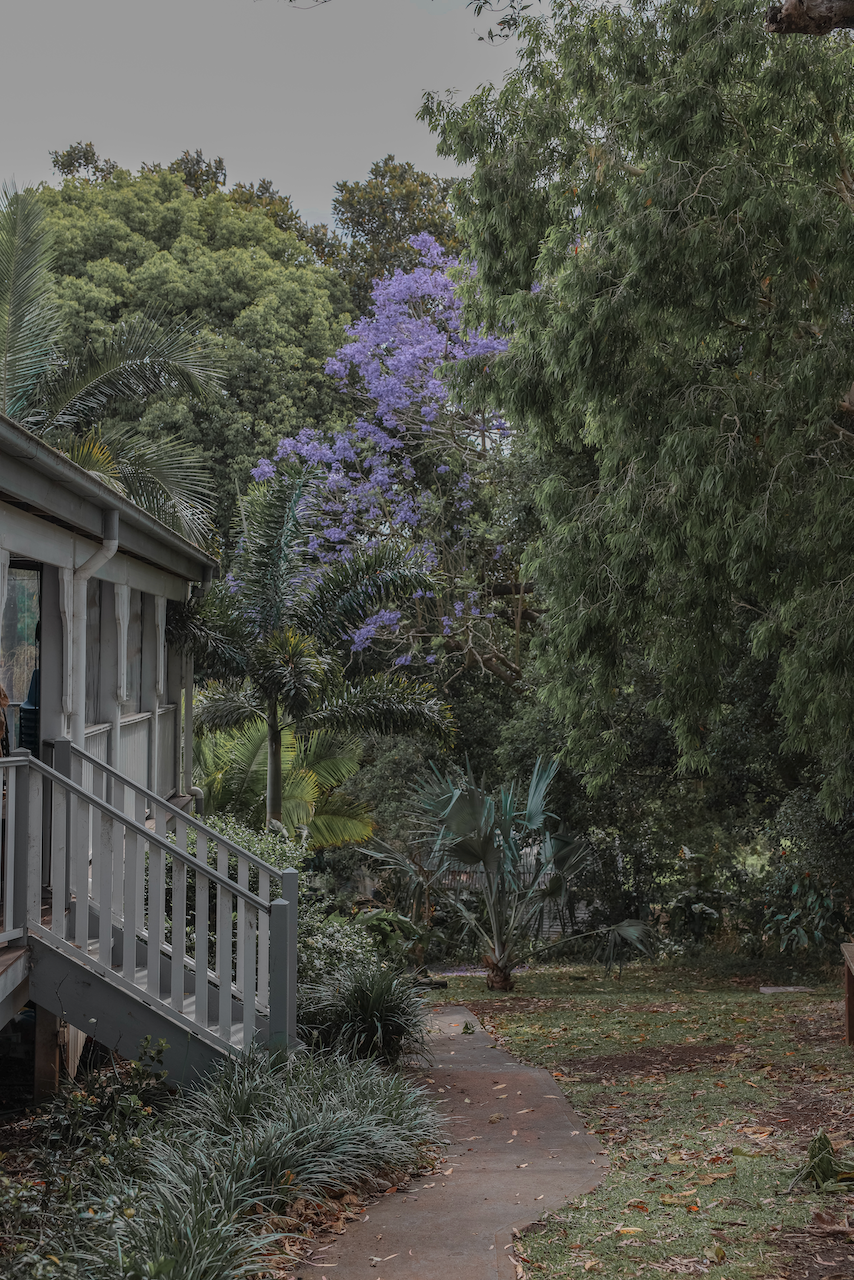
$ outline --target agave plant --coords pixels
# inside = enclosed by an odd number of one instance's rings
[[[197,452],[176,438],[153,439],[133,431],[101,432],[96,424],[106,407],[114,401],[143,401],[163,391],[203,396],[217,387],[219,378],[213,351],[184,321],[170,322],[161,311],[148,311],[118,326],[99,343],[93,343],[79,359],[62,358],[63,323],[54,289],[52,242],[37,191],[4,183],[0,189],[0,412],[17,421],[175,529],[199,541],[210,523],[212,504],[207,474]]]
[[[308,734],[296,734],[291,726],[282,732],[282,825],[291,837],[305,830],[310,849],[362,843],[372,835],[374,825],[365,807],[343,795],[339,788],[359,770],[363,748],[359,738],[338,736],[331,732],[317,730]],[[266,721],[260,717],[240,728],[197,735],[194,745],[194,781],[204,792],[205,813],[226,812],[263,827],[265,818],[268,754]]]
[[[462,917],[483,944],[489,989],[513,990],[512,973],[528,943],[535,918],[555,892],[555,881],[565,882],[588,861],[593,850],[586,838],[561,826],[551,832],[547,821],[555,817],[545,808],[547,791],[559,767],[556,759],[536,761],[526,795],[521,796],[515,783],[501,787],[495,797],[476,781],[470,768],[461,781],[436,769],[415,795],[416,814],[431,849],[426,860],[384,845],[366,851],[404,876],[424,898],[441,899]],[[653,939],[646,925],[638,921],[625,921],[601,932],[612,951],[622,940],[649,954]],[[486,922],[466,904],[464,893],[481,893]],[[447,872],[467,868],[477,873],[467,885],[465,874],[455,876],[449,886]]]
[[[430,686],[387,673],[372,676],[354,684],[344,676],[353,631],[389,602],[435,586],[392,544],[327,564],[318,556],[317,543],[322,540],[322,476],[312,468],[293,468],[252,486],[242,502],[238,549],[228,578],[217,582],[201,604],[172,612],[172,639],[192,648],[202,670],[211,678],[196,699],[196,722],[201,730],[233,730],[264,721],[267,741],[266,824],[283,823],[283,735],[292,730],[303,734],[322,729],[350,735],[372,732],[402,732],[417,729],[448,737],[452,730],[451,712]]]

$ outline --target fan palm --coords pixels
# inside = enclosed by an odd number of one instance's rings
[[[525,798],[520,797],[515,783],[501,787],[495,797],[476,782],[470,768],[462,781],[441,774],[436,768],[415,794],[416,811],[431,851],[426,859],[382,845],[366,851],[408,880],[422,898],[440,897],[465,920],[484,945],[489,989],[513,990],[512,972],[529,937],[534,919],[555,891],[555,881],[564,882],[587,862],[593,850],[586,839],[562,827],[551,833],[546,821],[554,816],[545,808],[547,791],[557,771],[558,761],[537,759]],[[625,921],[602,932],[604,941],[610,941],[612,955],[618,939],[648,953],[652,941],[649,929],[639,921]],[[463,896],[466,889],[482,892],[486,922],[468,908]],[[463,868],[479,873],[470,886],[456,876],[449,884],[446,872]]]
[[[283,786],[282,791],[282,825],[293,838],[300,830],[306,830],[310,849],[362,843],[372,835],[374,825],[364,808],[337,790],[359,769],[363,746],[357,738],[341,738],[324,730],[298,736],[290,727],[282,733]],[[227,811],[260,824],[264,824],[267,768],[267,724],[261,717],[239,728],[197,736],[194,746],[194,779],[204,792],[205,812]]]
[[[204,670],[215,676],[196,698],[196,722],[202,731],[238,729],[264,719],[267,735],[267,825],[283,820],[283,731],[292,728],[302,733],[323,730],[349,734],[427,730],[446,737],[452,732],[450,712],[431,687],[391,674],[374,675],[354,685],[346,679],[343,666],[351,632],[390,601],[432,588],[433,582],[392,545],[324,564],[314,548],[321,533],[321,476],[308,468],[279,471],[271,480],[252,486],[242,505],[238,551],[228,578],[215,584],[200,607],[191,605],[173,619],[177,634],[192,647]]]
[[[169,323],[162,312],[148,312],[115,328],[100,345],[91,345],[82,357],[70,360],[61,358],[63,325],[54,287],[52,243],[43,208],[34,189],[17,190],[12,183],[0,186],[0,411],[40,436],[169,525],[198,540],[209,521],[212,506],[204,468],[194,450],[173,438],[150,439],[137,432],[102,433],[94,425],[110,402],[144,400],[164,391],[203,396],[219,383],[212,352],[183,322]]]

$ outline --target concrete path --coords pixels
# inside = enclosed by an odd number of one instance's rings
[[[448,1005],[434,1012],[430,1028],[434,1063],[422,1080],[445,1114],[451,1141],[439,1174],[414,1179],[408,1191],[383,1196],[331,1246],[313,1256],[311,1274],[329,1280],[514,1280],[518,1272],[509,1258],[512,1228],[523,1228],[598,1184],[608,1163],[602,1149],[570,1108],[552,1076],[544,1070],[522,1066],[490,1038],[467,1008]],[[475,1026],[475,1034],[461,1034],[466,1020]]]

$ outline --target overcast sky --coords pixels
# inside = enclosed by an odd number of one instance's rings
[[[428,170],[452,175],[454,167],[436,157],[434,137],[415,117],[424,90],[457,89],[468,96],[482,82],[499,83],[516,58],[512,47],[478,42],[473,15],[462,0],[334,0],[307,10],[276,0],[6,0],[3,19],[5,57],[0,89],[1,178],[14,177],[19,185],[53,178],[47,151],[90,139],[100,153],[133,170],[143,161],[168,162],[187,148],[225,157],[229,183],[269,177],[309,220],[328,220],[335,181],[365,178],[371,162],[390,153]]]

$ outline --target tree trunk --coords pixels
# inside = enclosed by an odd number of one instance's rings
[[[486,984],[489,990],[512,991],[515,986],[510,968],[505,968],[496,964],[487,957],[483,957],[487,967]]]
[[[782,4],[773,5],[768,9],[766,17],[766,31],[777,34],[824,35],[837,28],[854,28],[854,0],[783,0]]]
[[[267,721],[268,754],[267,775],[267,795],[266,799],[267,815],[266,825],[268,829],[273,821],[281,823],[282,817],[282,738],[277,703],[273,700],[268,704]]]

